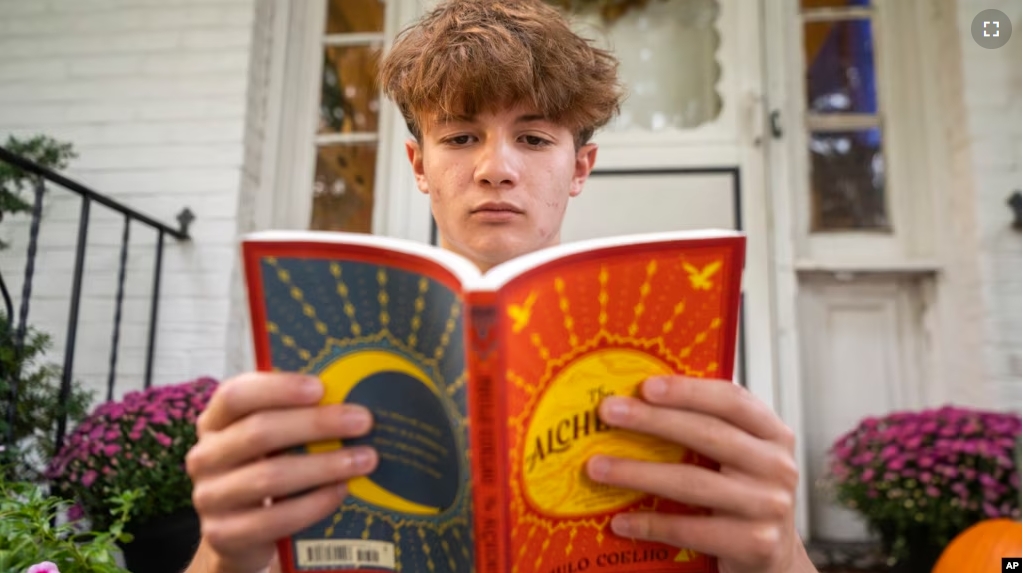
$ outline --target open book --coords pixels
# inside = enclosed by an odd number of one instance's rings
[[[522,573],[716,572],[715,559],[689,550],[619,538],[610,529],[610,519],[619,512],[652,510],[701,514],[707,510],[595,483],[584,474],[585,461],[595,453],[662,462],[716,465],[679,445],[608,427],[597,417],[597,406],[608,394],[633,395],[648,376],[672,373],[729,380],[733,371],[745,237],[731,231],[661,233],[576,242],[525,255],[480,274],[474,265],[456,254],[414,242],[360,234],[282,231],[253,234],[242,241],[258,369],[318,374],[327,388],[323,403],[359,403],[375,416],[372,433],[344,445],[372,445],[379,453],[380,465],[372,475],[349,482],[350,494],[336,512],[278,545],[284,571],[364,571]],[[342,447],[339,441],[307,445],[304,449],[312,454]]]

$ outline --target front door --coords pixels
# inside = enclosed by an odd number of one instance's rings
[[[771,135],[768,148],[775,249],[779,332],[798,333],[783,340],[778,351],[785,357],[780,400],[788,419],[798,429],[805,509],[801,517],[801,530],[815,540],[860,541],[869,537],[863,521],[854,512],[836,506],[828,480],[827,453],[834,440],[865,418],[923,404],[923,381],[929,380],[926,321],[933,305],[935,261],[930,191],[923,112],[926,106],[926,68],[922,65],[921,36],[927,31],[926,0],[765,0],[765,54]]]

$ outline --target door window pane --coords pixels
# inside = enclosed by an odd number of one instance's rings
[[[809,140],[811,163],[812,218],[814,231],[859,230],[889,230],[885,191],[885,167],[881,141],[881,129],[874,128],[867,130],[819,133],[811,133]]]
[[[313,205],[310,228],[314,230],[325,230],[370,233],[372,228],[373,194],[377,148],[376,144],[338,144],[318,147],[313,194]]]
[[[714,120],[720,113],[723,104],[716,87],[721,73],[717,52],[720,45],[720,39],[715,25],[720,13],[718,0],[664,0],[648,3],[641,9],[628,10],[619,18],[610,23],[603,20],[599,13],[584,13],[574,18],[579,24],[576,29],[584,38],[592,38],[599,47],[611,50],[620,61],[619,75],[628,93],[618,118],[608,126],[609,130],[638,130],[657,131],[690,129]]]
[[[329,0],[326,29],[327,34],[335,34],[377,32],[383,31],[384,3],[380,0]]]
[[[378,123],[379,95],[376,78],[381,51],[377,46],[329,46],[324,48],[324,64],[321,85],[320,119],[318,133],[376,132]]]
[[[806,69],[807,110],[816,113],[849,113],[872,114],[878,111],[875,78],[872,22],[866,19],[807,22],[804,29],[804,42]]]

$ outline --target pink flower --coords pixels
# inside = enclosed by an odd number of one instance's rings
[[[990,518],[997,517],[1001,514],[998,509],[989,503],[985,502],[983,505],[984,514]]]
[[[982,486],[986,488],[992,488],[999,484],[993,477],[985,473],[986,474],[981,474],[979,480]]]
[[[158,411],[153,413],[150,421],[154,424],[168,424],[170,421],[165,411]]]
[[[87,487],[91,487],[94,482],[98,476],[97,472],[93,470],[88,470],[83,476],[81,481],[83,486]]]
[[[172,443],[172,439],[164,434],[157,432],[153,435],[159,444],[165,447],[169,447]]]
[[[81,519],[85,516],[84,511],[81,505],[76,503],[69,508],[67,516],[69,520],[73,522]]]
[[[33,565],[29,567],[26,573],[60,573],[57,565],[49,561],[45,561],[40,563]]]

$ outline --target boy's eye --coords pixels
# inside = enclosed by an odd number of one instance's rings
[[[537,136],[531,135],[527,135],[523,137],[525,141],[528,145],[537,147],[542,146],[548,143],[547,140]]]
[[[452,143],[456,145],[465,145],[469,143],[472,137],[468,135],[460,135],[448,139],[448,142]]]

